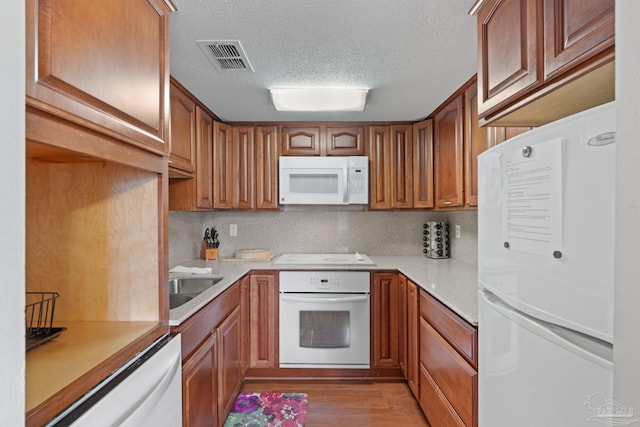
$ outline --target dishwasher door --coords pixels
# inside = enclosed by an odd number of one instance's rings
[[[157,341],[105,381],[80,402],[75,403],[58,417],[46,424],[47,426],[102,427],[182,427],[181,335],[166,336]]]

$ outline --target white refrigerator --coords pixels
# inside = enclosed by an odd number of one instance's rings
[[[613,401],[613,297],[614,261],[615,103],[610,103],[537,128],[490,149],[479,156],[478,262],[479,322],[479,427],[526,426],[572,426],[617,425],[637,420],[631,411]]]

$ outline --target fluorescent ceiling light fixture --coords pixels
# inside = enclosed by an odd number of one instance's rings
[[[368,89],[364,88],[275,88],[270,90],[271,95],[274,106],[277,111],[309,111],[313,112],[326,111],[364,111]]]

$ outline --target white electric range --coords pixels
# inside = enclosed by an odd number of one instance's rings
[[[344,271],[353,266],[368,266],[376,264],[367,256],[358,253],[352,254],[283,254],[275,261],[274,265],[300,266],[306,270],[281,271],[279,281],[280,301],[280,368],[370,368],[370,276],[368,271]]]

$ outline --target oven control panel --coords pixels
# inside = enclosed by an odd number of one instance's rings
[[[340,286],[340,279],[336,277],[329,277],[327,278],[319,276],[310,278],[310,283],[312,287],[317,287],[321,289],[338,289]]]
[[[279,282],[280,292],[322,292],[345,293],[370,293],[370,277],[369,272],[361,271],[281,271]]]

